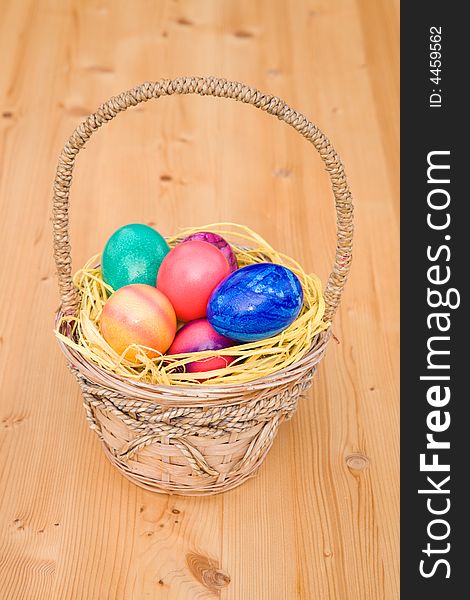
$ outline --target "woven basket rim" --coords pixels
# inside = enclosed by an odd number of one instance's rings
[[[241,397],[248,392],[261,391],[297,379],[300,373],[311,368],[312,362],[317,363],[319,355],[323,354],[327,344],[331,337],[331,327],[315,336],[311,348],[304,356],[290,365],[265,376],[254,379],[250,381],[236,384],[207,385],[203,383],[195,385],[171,385],[157,384],[129,379],[106,370],[88,359],[79,352],[58,339],[58,343],[71,368],[77,371],[94,384],[114,391],[127,397],[132,397],[151,402],[157,400],[159,404],[178,405],[182,402],[188,404],[211,401],[210,405],[232,403],[233,398]],[[55,318],[57,324],[63,315],[62,309],[58,308]]]

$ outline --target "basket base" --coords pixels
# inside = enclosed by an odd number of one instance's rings
[[[162,480],[150,479],[130,470],[128,466],[120,461],[111,453],[106,444],[102,444],[105,455],[108,459],[119,471],[124,477],[134,484],[148,491],[162,494],[182,496],[199,496],[197,497],[216,495],[229,491],[240,486],[250,479],[256,477],[261,466],[272,444],[268,447],[263,455],[250,471],[244,472],[230,478],[220,483],[212,483],[206,482],[206,486],[202,486],[201,483],[195,480],[193,486],[189,483],[187,487],[176,486]]]
[[[128,384],[96,369],[92,370],[87,363],[71,362],[70,366],[79,383],[88,422],[103,444],[106,456],[126,478],[142,488],[159,493],[193,496],[214,495],[233,489],[255,475],[270,449],[281,423],[294,414],[299,399],[310,386],[318,363],[323,356],[330,335],[319,336],[308,354],[292,366],[263,379],[234,387],[226,386],[190,388]]]

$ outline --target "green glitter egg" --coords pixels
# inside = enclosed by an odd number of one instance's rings
[[[130,284],[147,284],[155,287],[158,270],[162,261],[170,249],[166,241],[155,229],[143,224],[128,224],[116,230],[108,240],[102,255],[102,275],[105,282],[115,290]]]

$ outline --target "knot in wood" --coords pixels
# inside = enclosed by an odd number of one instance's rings
[[[346,457],[346,464],[350,471],[360,472],[367,468],[369,464],[369,459],[364,455],[359,453],[355,453]]]
[[[195,553],[188,553],[186,556],[186,560],[189,568],[193,576],[208,589],[216,591],[224,588],[228,586],[231,580],[230,576],[221,570],[217,562],[203,555]]]

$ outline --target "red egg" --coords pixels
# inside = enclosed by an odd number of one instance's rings
[[[167,354],[183,354],[208,350],[217,350],[229,347],[237,344],[234,341],[217,333],[206,319],[197,319],[186,324],[178,331],[173,342],[168,350]],[[185,366],[187,373],[204,372],[225,368],[236,358],[232,356],[214,356],[188,363]]]
[[[225,257],[215,246],[203,241],[189,241],[178,245],[169,252],[161,263],[157,278],[157,288],[169,299],[175,310],[178,320],[187,321],[205,317],[209,297],[214,289],[230,272],[230,267]]]

